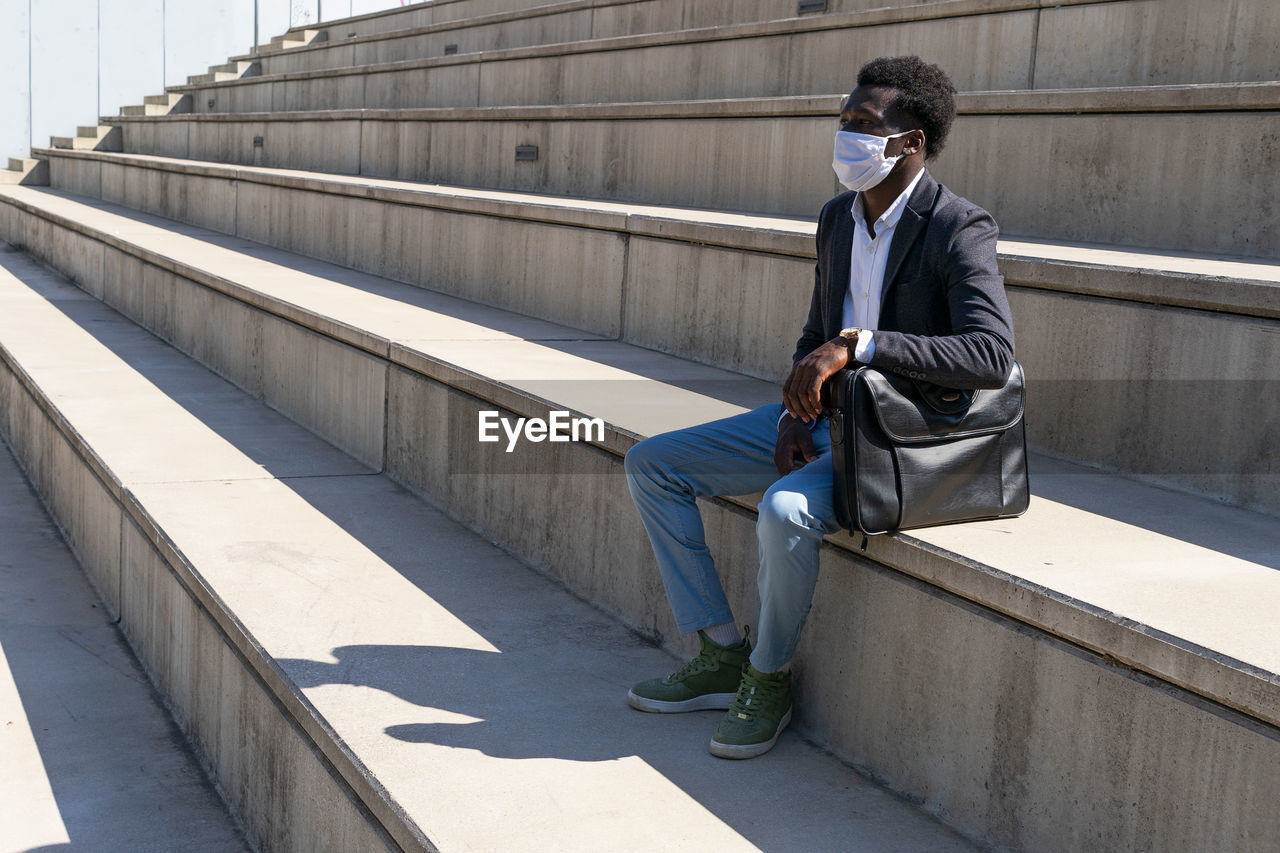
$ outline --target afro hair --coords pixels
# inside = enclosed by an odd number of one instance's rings
[[[948,132],[956,114],[955,97],[956,90],[947,74],[936,65],[927,63],[915,56],[875,58],[861,68],[857,77],[857,86],[877,86],[896,90],[896,95],[891,103],[891,108],[915,117],[926,136],[926,159],[932,159],[942,151]]]

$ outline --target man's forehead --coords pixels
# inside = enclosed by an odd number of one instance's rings
[[[891,88],[880,86],[858,86],[851,93],[842,107],[842,113],[860,111],[868,113],[876,117],[883,118],[892,99],[893,92]]]

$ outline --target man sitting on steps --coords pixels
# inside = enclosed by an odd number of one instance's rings
[[[637,683],[628,694],[628,703],[640,710],[663,713],[727,708],[709,746],[713,755],[748,759],[768,751],[791,719],[790,673],[783,670],[794,652],[814,595],[822,535],[836,530],[830,441],[821,417],[820,387],[841,369],[860,363],[952,388],[997,388],[1006,382],[1013,360],[1013,323],[996,260],[997,225],[986,211],[937,184],[923,165],[941,150],[955,114],[954,88],[944,71],[915,57],[877,58],[863,67],[840,115],[832,166],[848,190],[825,204],[818,222],[816,275],[810,310],[783,391],[783,402],[733,417],[653,437],[636,444],[624,459],[629,488],[650,539],[679,631],[700,634],[701,652],[673,675]],[[765,489],[757,524],[760,608],[755,648],[738,632],[706,543],[696,497],[751,494]]]

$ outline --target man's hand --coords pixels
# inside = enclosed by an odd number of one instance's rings
[[[826,342],[794,364],[783,390],[784,405],[791,416],[807,423],[819,417],[822,411],[820,390],[823,383],[847,365],[849,360],[849,347],[841,340]]]
[[[817,455],[810,430],[804,423],[788,415],[784,415],[779,426],[774,459],[776,467],[780,475],[784,476],[792,472],[798,466],[815,460]]]

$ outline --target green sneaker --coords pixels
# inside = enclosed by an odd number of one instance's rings
[[[702,645],[701,652],[676,672],[664,678],[651,679],[637,684],[628,692],[627,701],[632,707],[642,711],[664,713],[728,709],[732,704],[742,676],[742,669],[747,664],[751,650],[748,637],[733,646],[721,646],[713,641],[702,631],[698,631]]]
[[[753,758],[770,750],[791,720],[792,706],[790,694],[791,676],[789,672],[766,675],[748,665],[744,671],[740,685],[732,705],[718,726],[710,744],[710,753],[721,758],[738,759]]]

